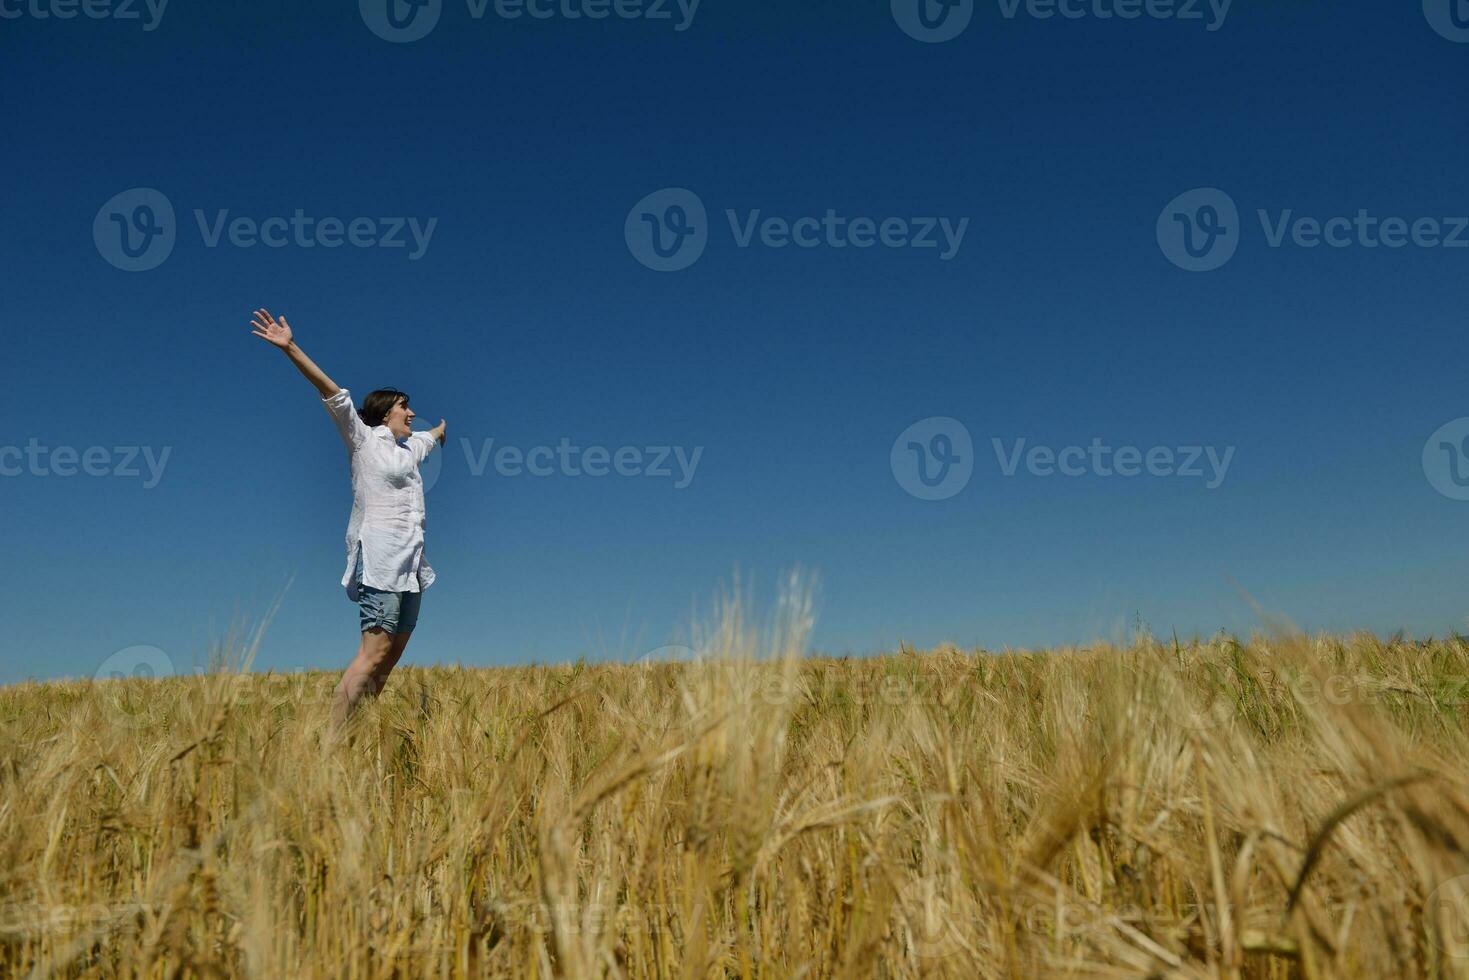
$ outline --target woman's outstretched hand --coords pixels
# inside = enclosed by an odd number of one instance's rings
[[[441,446],[445,445],[446,437],[446,421],[441,419],[440,424],[429,432],[433,435]]]
[[[338,386],[294,343],[292,331],[284,316],[277,321],[266,309],[256,309],[251,325],[253,335],[261,338],[284,352],[301,373],[318,391],[324,399],[331,397],[339,391]]]
[[[274,319],[266,309],[256,309],[251,325],[252,334],[265,340],[278,348],[285,349],[291,344],[293,338],[292,331],[284,316],[278,320]]]

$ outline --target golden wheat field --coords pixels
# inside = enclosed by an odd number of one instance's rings
[[[1287,636],[1013,653],[902,650],[885,658],[837,659],[806,655],[807,612],[798,602],[759,630],[728,606],[687,663],[400,670],[342,743],[323,743],[335,675],[216,672],[167,679],[18,685],[0,691],[0,972],[6,976],[245,977],[1425,977],[1469,975],[1469,746],[1465,723],[1466,642]]]

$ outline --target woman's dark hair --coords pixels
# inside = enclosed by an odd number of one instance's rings
[[[400,400],[406,408],[410,397],[405,393],[393,388],[373,390],[365,398],[359,416],[368,427],[375,427],[384,423],[386,416]]]

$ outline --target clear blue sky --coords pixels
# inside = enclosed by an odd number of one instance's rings
[[[1241,592],[1306,629],[1464,629],[1469,505],[1435,490],[1421,459],[1431,433],[1469,411],[1465,382],[1469,249],[1271,246],[1257,216],[1439,218],[1468,215],[1469,46],[1435,30],[1417,3],[1236,0],[1224,20],[1039,18],[988,0],[954,39],[924,44],[901,30],[888,2],[703,1],[685,30],[671,20],[506,17],[450,0],[421,40],[389,44],[355,3],[169,3],[157,20],[42,16],[51,0],[4,0],[0,36],[3,275],[6,447],[104,447],[93,468],[122,468],[121,446],[170,452],[160,478],[45,474],[28,461],[0,480],[10,581],[0,681],[91,674],[116,650],[153,645],[187,669],[233,619],[257,617],[291,580],[258,666],[339,669],[355,648],[356,615],[339,586],[350,494],[345,453],[313,389],[244,325],[256,305],[288,316],[304,349],[358,398],[377,385],[403,388],[428,426],[447,417],[451,441],[428,499],[428,555],[438,571],[409,660],[480,665],[635,655],[674,640],[736,569],[768,607],[782,570],[799,565],[820,577],[818,648],[838,654],[944,641],[995,648],[1117,637],[1137,613],[1157,631],[1247,630],[1260,622]],[[1175,476],[1005,475],[990,440],[1036,446],[1236,447],[1221,485]],[[738,216],[969,219],[959,251],[888,247],[740,247],[725,210]],[[492,446],[703,447],[693,479],[473,474],[465,458]],[[286,217],[438,220],[420,257],[407,248],[207,245],[222,219]],[[1211,186],[1238,205],[1237,253],[1214,271],[1184,271],[1159,247],[1159,214],[1179,194]],[[634,204],[663,188],[688,188],[707,209],[705,252],[680,272],[645,268],[624,235]],[[968,484],[941,501],[907,493],[889,457],[900,432],[933,416],[958,419],[973,440]],[[155,187],[175,210],[173,251],[150,271],[122,271],[102,255],[114,194]]]

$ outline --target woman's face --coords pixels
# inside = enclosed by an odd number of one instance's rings
[[[412,423],[415,416],[412,411],[401,398],[390,410],[384,420],[384,424],[388,426],[393,435],[397,439],[407,438],[412,432]]]

